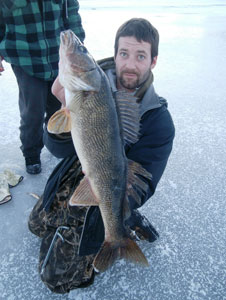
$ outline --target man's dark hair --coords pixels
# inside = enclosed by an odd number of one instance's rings
[[[150,43],[151,45],[151,57],[152,59],[156,56],[158,55],[159,35],[158,31],[157,30],[148,20],[141,18],[132,18],[120,26],[116,34],[114,47],[115,49],[115,57],[116,57],[118,50],[118,42],[120,37],[127,37],[127,36],[136,38],[138,42],[144,41]]]

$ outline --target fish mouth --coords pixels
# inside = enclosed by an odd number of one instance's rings
[[[83,64],[81,64],[81,60],[79,59],[71,59],[71,63],[72,61],[74,62],[70,65],[73,65],[73,69],[79,72],[90,72],[96,69],[96,64],[93,59],[88,52],[86,48],[80,40],[74,33],[71,29],[64,31],[63,30],[60,34],[60,46],[65,52],[67,56],[72,58],[74,56],[83,57],[82,62],[83,60]],[[87,61],[86,58],[84,61],[84,57],[88,57]]]
[[[74,47],[74,45],[83,45],[81,41],[79,39],[73,32],[72,30],[65,30],[67,31],[62,31],[60,34],[60,40],[61,44],[65,47],[70,48]]]

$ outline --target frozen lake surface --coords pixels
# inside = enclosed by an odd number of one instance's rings
[[[143,17],[148,19],[158,28],[160,35],[160,45],[158,63],[154,71],[155,79],[154,83],[157,93],[167,99],[176,127],[176,136],[173,151],[166,170],[155,194],[141,210],[151,221],[160,234],[160,239],[152,244],[144,242],[139,243],[150,263],[150,268],[143,268],[121,261],[117,262],[111,269],[96,277],[94,284],[87,289],[75,290],[66,295],[59,295],[51,293],[40,280],[37,269],[40,241],[28,231],[27,220],[30,212],[36,201],[29,193],[42,194],[47,178],[58,161],[44,148],[42,155],[43,172],[36,176],[27,175],[24,168],[24,160],[20,151],[19,130],[18,90],[15,78],[9,65],[5,64],[6,70],[0,78],[0,135],[1,139],[0,150],[0,172],[8,168],[24,176],[24,180],[11,191],[13,197],[11,201],[0,206],[0,299],[5,300],[48,300],[55,299],[98,300],[222,300],[226,300],[226,180],[225,176],[226,148],[226,83],[226,1],[190,1],[156,1],[152,5],[150,0],[134,1],[100,1],[80,0],[81,13],[86,34],[85,43],[91,54],[97,59],[113,55],[114,36],[117,29],[123,22],[132,17]]]

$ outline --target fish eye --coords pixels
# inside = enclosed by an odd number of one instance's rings
[[[83,53],[87,53],[87,49],[82,45],[79,45],[78,48],[79,51]]]

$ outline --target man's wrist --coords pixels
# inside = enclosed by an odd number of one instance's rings
[[[4,68],[2,63],[3,59],[3,58],[4,57],[0,56],[0,72],[2,72],[4,71]],[[0,73],[0,74],[1,74],[2,73]]]

